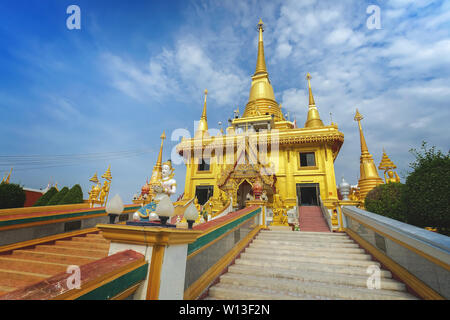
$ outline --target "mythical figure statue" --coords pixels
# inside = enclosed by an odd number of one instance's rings
[[[108,181],[105,181],[101,189],[100,194],[100,199],[99,199],[101,204],[103,204],[105,200],[105,199],[109,192],[110,186]]]
[[[166,193],[169,197],[176,192],[176,180],[172,177],[174,177],[174,169],[172,166],[171,160],[168,160],[168,161],[162,164],[162,182],[163,192]]]
[[[173,169],[170,159],[166,162],[162,164],[162,177],[160,181],[153,185],[151,187],[155,195],[151,200],[150,203],[142,207],[134,213],[133,218],[135,220],[147,221],[159,219],[155,211],[158,203],[165,197],[169,197],[176,192],[176,180],[173,178],[174,174],[174,167]],[[144,193],[143,198],[144,198],[148,195]]]

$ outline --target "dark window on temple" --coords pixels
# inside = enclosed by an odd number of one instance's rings
[[[209,199],[209,198],[213,196],[214,188],[214,186],[207,185],[205,186],[197,186],[195,195],[200,205],[204,205]]]
[[[315,153],[313,152],[309,152],[307,153],[300,153],[300,166],[303,167],[314,166],[316,165],[315,158]]]
[[[201,163],[199,163],[198,167],[198,171],[209,171],[210,169],[209,159],[201,159]]]

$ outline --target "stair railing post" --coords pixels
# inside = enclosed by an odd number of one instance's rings
[[[109,255],[125,250],[131,249],[144,255],[146,260],[149,264],[148,273],[145,280],[141,284],[134,294],[134,300],[182,300],[184,295],[184,286],[188,244],[194,242],[202,232],[192,230],[171,228],[123,225],[100,224],[96,226],[102,231],[104,238],[111,241],[110,246]]]

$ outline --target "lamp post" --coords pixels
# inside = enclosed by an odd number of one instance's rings
[[[184,217],[186,218],[188,225],[188,229],[192,229],[193,224],[198,217],[198,211],[194,204],[191,201],[191,203],[185,211],[184,213]]]
[[[117,194],[107,203],[107,204],[105,209],[110,219],[110,224],[114,224],[117,217],[119,215],[123,213],[124,207],[121,197]]]
[[[174,208],[172,203],[167,195],[164,195],[160,200],[155,210],[155,213],[159,216],[161,223],[162,226],[166,226],[167,222],[167,220],[173,216],[174,214]]]

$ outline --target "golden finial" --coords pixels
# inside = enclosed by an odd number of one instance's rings
[[[256,66],[255,75],[259,73],[267,73],[264,54],[263,33],[264,31],[262,19],[261,18],[258,24],[259,37],[258,48],[257,62]]]
[[[264,24],[261,18],[260,19],[257,26],[259,31],[261,28],[262,30],[263,32],[264,30],[263,28]]]
[[[111,167],[110,164],[107,170],[101,177],[109,181],[113,180],[112,179],[112,177],[110,167]]]
[[[356,109],[356,113],[354,119],[354,121],[358,121],[358,122],[362,120],[363,118],[363,116],[359,113],[358,109]]]
[[[361,122],[360,121],[365,118],[359,113],[358,109],[356,109],[356,113],[354,119],[354,121],[357,121],[358,123],[360,134],[361,150],[362,154],[364,153],[368,153],[368,149],[364,136],[361,124]]]
[[[204,105],[202,114],[201,119],[207,120],[205,119],[207,119],[207,97],[208,91],[206,88],[204,92],[205,96],[204,101]]]
[[[308,71],[306,78],[308,82],[309,96],[309,105],[311,106],[315,105],[314,97],[313,96],[311,87],[311,83],[310,81],[312,78],[309,72]]]

